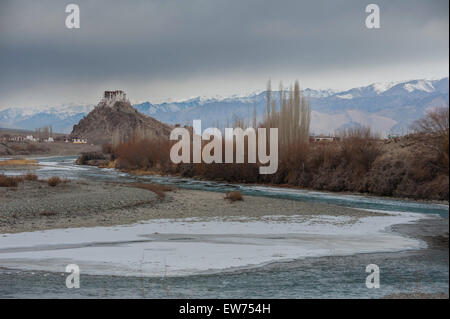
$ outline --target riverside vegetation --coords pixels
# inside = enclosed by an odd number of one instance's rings
[[[40,182],[46,182],[49,186],[54,187],[62,183],[67,183],[70,181],[68,180],[63,180],[57,176],[52,177],[47,180],[39,180],[37,175],[36,175],[32,173],[27,173],[27,174],[16,176],[9,176],[1,174],[0,175],[0,187],[9,187],[14,188],[18,187],[19,183],[24,183],[25,181]]]
[[[213,180],[244,183],[260,183],[338,192],[347,191],[386,196],[406,197],[418,199],[449,200],[449,181],[448,144],[449,136],[448,107],[431,110],[411,127],[413,132],[405,136],[382,140],[367,127],[356,127],[336,132],[337,138],[331,142],[309,142],[310,107],[307,100],[302,96],[297,82],[287,92],[280,87],[279,105],[272,97],[269,82],[267,92],[267,110],[261,123],[256,123],[257,116],[255,110],[252,121],[234,118],[232,127],[255,127],[279,127],[279,161],[277,173],[269,175],[260,175],[258,169],[261,163],[248,163],[248,154],[245,154],[245,162],[240,164],[212,163],[187,163],[173,164],[170,159],[170,150],[175,141],[170,141],[166,138],[147,137],[137,134],[124,142],[103,145],[103,154],[85,154],[78,160],[78,164],[89,164],[116,168],[140,174],[169,174]],[[247,145],[247,138],[243,144]]]

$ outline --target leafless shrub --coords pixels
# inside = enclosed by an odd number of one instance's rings
[[[448,175],[449,169],[449,130],[447,130],[442,147],[442,162],[447,173]]]
[[[80,165],[84,165],[93,160],[104,160],[106,159],[104,154],[99,152],[85,152],[81,154],[76,161],[76,164]]]
[[[325,168],[326,169],[335,168],[339,165],[340,161],[339,144],[336,142],[332,142],[330,143],[315,143],[313,147],[311,147],[308,156],[309,163],[308,168],[313,169]]]
[[[449,107],[444,107],[442,108],[436,108],[427,112],[425,116],[417,121],[412,125],[412,129],[417,133],[417,138],[422,145],[424,150],[436,159],[430,163],[444,173],[448,174],[449,170]]]
[[[54,177],[49,178],[47,182],[49,186],[54,187],[61,183],[62,182],[60,178],[56,176],[52,176]]]
[[[362,172],[367,172],[371,167],[376,158],[382,154],[382,150],[381,145],[378,140],[379,139],[377,135],[373,133],[369,127],[358,127],[348,129],[341,132],[341,155],[343,160],[350,166]]]
[[[154,168],[164,168],[164,166],[170,166],[170,153],[171,141],[166,139],[154,138],[145,138],[143,139],[139,139],[120,144],[114,149],[114,155],[117,160],[118,168],[130,170],[134,170],[138,169],[147,170]]]
[[[440,108],[435,108],[428,111],[424,117],[414,122],[411,128],[417,133],[436,134],[441,136],[445,136],[449,129],[449,107],[442,107]]]
[[[238,201],[242,201],[244,200],[241,192],[237,191],[232,191],[227,193],[226,194],[224,198],[225,199],[230,200],[232,202]]]

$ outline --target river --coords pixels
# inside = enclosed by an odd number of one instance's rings
[[[363,253],[322,256],[261,263],[258,267],[225,268],[221,271],[208,273],[172,276],[169,270],[156,276],[142,276],[135,274],[124,276],[120,274],[82,274],[80,289],[66,289],[65,284],[66,273],[54,271],[13,267],[0,263],[0,297],[7,298],[23,297],[28,298],[168,298],[377,298],[388,294],[406,292],[448,292],[449,283],[448,244],[447,247],[435,247],[407,249],[390,252]],[[48,157],[37,159],[41,165],[35,172],[39,177],[46,178],[56,175],[73,180],[82,179],[123,182],[151,182],[176,185],[177,187],[218,192],[224,192],[237,189],[243,194],[324,203],[357,208],[409,214],[419,214],[416,216],[435,217],[434,221],[448,223],[449,205],[434,204],[407,200],[401,200],[359,195],[340,194],[255,185],[231,184],[165,176],[135,176],[112,169],[102,169],[95,167],[74,165],[75,157]],[[380,289],[368,289],[365,284],[366,273],[364,268],[369,264],[377,264],[380,268]],[[0,239],[0,249],[6,247],[7,239]],[[21,174],[23,171],[9,172],[7,174]],[[35,263],[39,264],[39,258],[34,258]],[[414,237],[409,231],[408,235]]]

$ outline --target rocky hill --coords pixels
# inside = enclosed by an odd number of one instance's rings
[[[150,137],[161,137],[168,138],[171,130],[170,126],[156,120],[137,111],[126,98],[126,94],[121,91],[105,91],[104,97],[100,102],[90,113],[80,120],[78,124],[74,125],[71,134],[71,138],[80,138],[87,139],[87,143],[100,144],[110,143],[114,140],[119,140],[124,141],[135,135]]]

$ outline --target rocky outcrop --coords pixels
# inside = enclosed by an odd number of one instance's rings
[[[86,116],[77,124],[73,126],[71,138],[85,138],[89,144],[105,144],[120,141],[125,141],[135,136],[144,137],[159,137],[166,138],[170,135],[171,127],[139,112],[131,106],[124,93],[120,91],[114,91],[122,94],[112,94],[108,90],[99,104]]]

